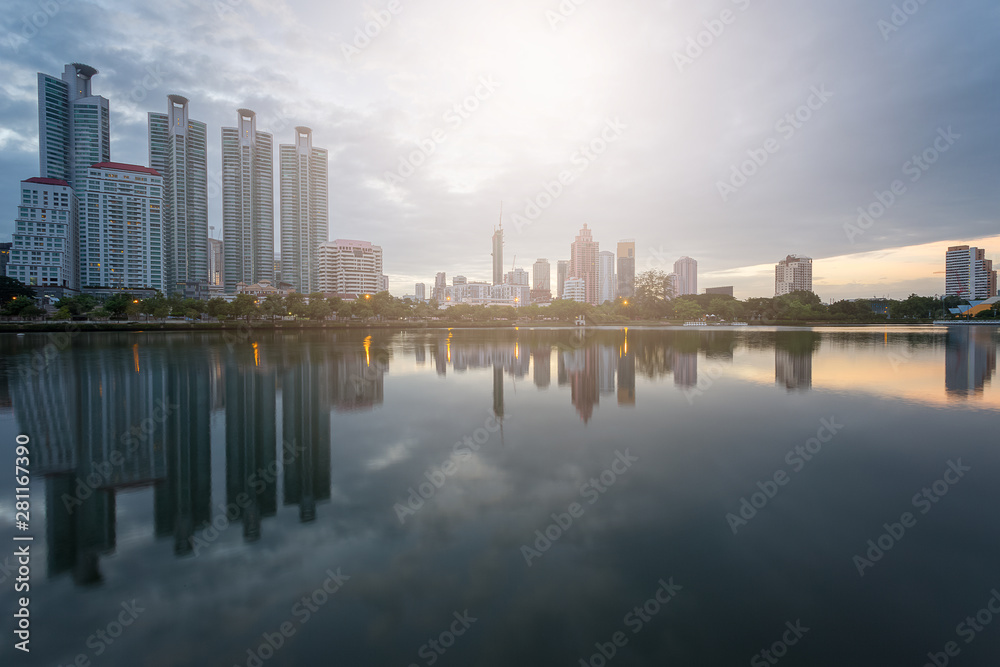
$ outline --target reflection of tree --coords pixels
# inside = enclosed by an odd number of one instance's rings
[[[812,331],[778,331],[774,333],[774,347],[785,351],[793,355],[812,354],[819,348],[821,337],[820,333]]]

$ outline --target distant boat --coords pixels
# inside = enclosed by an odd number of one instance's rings
[[[586,322],[584,317],[582,316],[578,316],[575,322],[576,326],[586,326]]]
[[[683,326],[707,326],[707,323],[703,321],[687,321],[683,323]]]

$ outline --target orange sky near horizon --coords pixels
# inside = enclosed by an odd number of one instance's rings
[[[923,244],[823,258],[813,258],[813,290],[826,302],[847,298],[886,297],[902,299],[913,293],[930,296],[943,293],[945,254],[948,247],[956,245],[968,245],[987,249],[986,257],[1000,263],[1000,235],[986,237],[937,241]],[[762,264],[721,271],[707,272],[699,276],[699,288],[729,284],[734,285],[736,297],[742,299],[758,296],[773,296],[774,264]]]

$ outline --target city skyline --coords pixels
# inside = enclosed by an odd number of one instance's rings
[[[3,120],[0,206],[15,210],[18,181],[35,176],[38,162],[36,72],[59,72],[66,61],[84,61],[101,70],[95,92],[111,100],[113,161],[141,164],[145,162],[145,114],[174,92],[186,96],[209,127],[210,193],[221,163],[218,133],[236,107],[254,108],[264,128],[279,137],[301,122],[314,128],[324,145],[340,151],[331,162],[332,235],[381,242],[392,261],[391,290],[401,295],[430,268],[477,245],[474,227],[492,225],[500,198],[511,213],[522,212],[580,148],[617,117],[624,130],[531,224],[507,231],[508,254],[561,257],[564,238],[584,222],[636,238],[637,272],[656,264],[658,252],[698,257],[703,279],[736,286],[737,296],[767,295],[773,277],[756,269],[787,249],[812,256],[826,268],[813,279],[823,299],[943,292],[940,277],[916,272],[900,261],[898,273],[867,269],[863,253],[884,252],[920,258],[924,244],[1000,247],[987,241],[998,196],[986,175],[999,139],[992,122],[998,104],[973,75],[956,78],[946,72],[972,72],[967,53],[946,48],[956,34],[970,34],[988,19],[983,3],[967,2],[948,10],[927,6],[905,26],[884,36],[878,25],[889,9],[858,1],[789,14],[756,4],[720,39],[690,65],[675,62],[708,17],[698,7],[588,7],[554,29],[534,3],[516,2],[500,10],[464,7],[455,17],[458,26],[493,28],[478,46],[430,24],[435,40],[413,40],[409,26],[426,23],[436,7],[408,8],[369,45],[348,61],[341,49],[369,19],[358,2],[318,8],[291,1],[275,7],[224,4],[229,11],[173,12],[168,6],[134,10],[122,5],[68,4],[7,56],[8,97]],[[809,36],[823,26],[825,46],[806,50],[818,58],[815,69],[794,66],[779,80],[765,74],[792,63],[783,52],[742,48],[778,28]],[[716,186],[772,134],[781,142],[781,151],[724,202]],[[442,126],[447,135],[414,174],[391,188],[384,181],[420,140]],[[775,122],[800,108],[823,86],[831,94],[809,121],[791,135],[774,132]],[[649,63],[673,87],[645,96],[633,80],[616,81],[611,72],[640,71],[632,62]],[[915,181],[902,170],[949,129],[960,138]],[[843,225],[856,224],[898,177],[907,192],[852,236]],[[598,88],[616,91],[585,116],[566,123],[560,110],[577,107]],[[480,90],[478,110],[443,126],[442,114],[476,93],[482,79],[497,84]],[[646,25],[653,31],[623,51],[612,49],[625,25]],[[453,270],[468,275],[488,275],[489,256],[470,255]],[[515,35],[524,41],[526,57],[509,58],[493,47]],[[15,28],[38,7],[26,1],[10,5]],[[221,196],[210,196],[210,224],[220,228]],[[671,108],[669,123],[662,120],[664,101],[680,95],[690,104]],[[905,60],[883,51],[886,40],[910,47]],[[737,92],[750,85],[764,86],[770,94],[751,98]],[[744,71],[729,74],[722,68],[737,51]],[[175,32],[182,37],[166,46],[145,36]],[[663,225],[660,210],[683,211],[683,220]],[[270,42],[276,34],[288,56],[275,59]],[[889,133],[876,131],[887,118],[902,119]],[[0,228],[3,241],[13,232],[10,215]],[[707,140],[716,147],[710,154],[698,149]],[[725,273],[742,273],[746,280],[727,280]],[[432,86],[427,70],[441,73]],[[614,191],[601,184],[623,183]]]

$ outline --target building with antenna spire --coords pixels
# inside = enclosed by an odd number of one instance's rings
[[[503,257],[503,241],[502,218],[502,202],[501,207],[499,227],[495,228],[492,240],[492,281],[494,285],[499,285],[503,283],[504,272]]]

